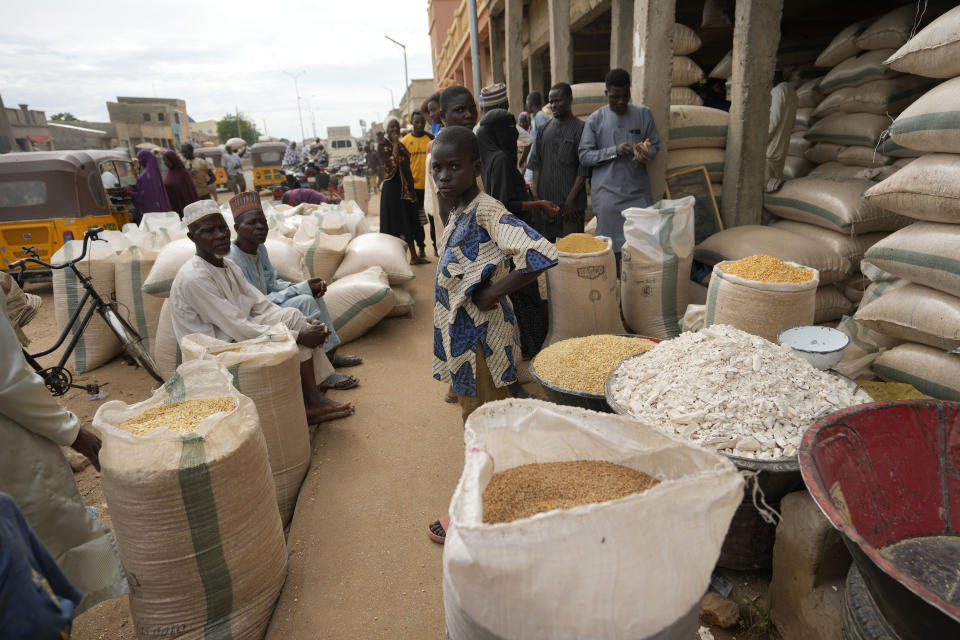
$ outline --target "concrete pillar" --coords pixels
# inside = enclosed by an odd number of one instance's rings
[[[523,0],[505,0],[504,25],[504,32],[505,82],[507,86],[507,97],[511,109],[518,110],[522,108],[524,98],[523,93],[522,33],[523,11]]]
[[[780,37],[780,28],[783,0],[737,0],[733,44],[733,67],[731,79],[731,104],[725,160],[721,214],[725,228],[748,224],[761,224],[765,157],[767,142],[772,83]]]
[[[489,38],[490,48],[490,65],[492,73],[492,83],[506,82],[505,77],[504,59],[505,55],[504,30],[504,14],[490,18],[490,34]]]
[[[570,28],[570,0],[548,0],[549,18],[550,64],[550,85],[560,82],[572,83],[573,73],[573,61],[572,40]]]
[[[665,180],[669,126],[670,91],[672,83],[673,27],[675,20],[676,0],[635,0],[634,9],[633,53],[632,62],[632,103],[645,105],[652,111],[660,142],[660,149],[655,159],[646,165],[651,187],[651,195],[654,202],[663,198],[665,191]]]
[[[623,68],[629,71],[632,65],[632,58],[631,54],[632,48],[633,28],[634,0],[611,0],[611,30],[610,53],[610,68]]]
[[[544,95],[543,78],[543,57],[541,53],[531,53],[528,60],[528,73],[529,79],[528,83],[530,92],[537,91]]]

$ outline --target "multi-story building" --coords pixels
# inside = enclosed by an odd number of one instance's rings
[[[180,99],[125,97],[118,97],[116,102],[106,102],[111,123],[117,126],[117,135],[121,145],[133,150],[138,144],[149,142],[162,147],[174,148],[189,140],[190,131],[189,122],[184,101]]]
[[[3,108],[4,116],[9,132],[5,135],[0,130],[0,152],[15,150],[24,151],[32,151],[53,150],[55,146],[49,129],[44,111],[28,109],[28,104],[21,104],[16,108]],[[7,139],[8,148],[4,150],[4,138]]]
[[[409,121],[409,117],[414,110],[419,110],[423,102],[435,92],[434,81],[431,77],[425,79],[415,79],[411,80],[399,103],[398,109],[407,116],[407,121]]]
[[[206,120],[204,121],[190,121],[189,125],[190,129],[190,141],[198,144],[209,143],[218,143],[217,120]]]

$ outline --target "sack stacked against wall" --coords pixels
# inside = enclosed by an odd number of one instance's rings
[[[703,102],[699,94],[689,87],[701,84],[705,78],[703,70],[688,56],[698,50],[701,45],[701,40],[694,30],[682,24],[674,23],[673,44],[671,105],[687,105],[702,106]]]
[[[806,152],[814,145],[805,138],[805,133],[816,120],[814,113],[816,108],[824,96],[819,90],[819,84],[822,78],[818,77],[804,81],[796,88],[798,104],[793,130],[784,166],[783,175],[786,180],[798,178],[807,175],[815,168],[816,164],[805,157]]]
[[[691,166],[704,165],[707,169],[715,194],[722,189],[723,168],[729,118],[729,112],[709,107],[684,105],[671,105],[670,110],[670,120],[668,170],[676,170]]]

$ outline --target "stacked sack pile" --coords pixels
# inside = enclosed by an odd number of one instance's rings
[[[818,90],[822,75],[805,81],[796,88],[798,103],[794,126],[783,171],[784,178],[788,180],[803,177],[810,173],[816,165],[804,156],[813,144],[805,136],[811,125],[815,120],[813,113],[824,95]]]
[[[690,105],[670,105],[670,126],[668,144],[668,166],[670,171],[691,166],[704,165],[708,173],[715,198],[719,201],[722,189],[724,158],[729,118],[729,112],[709,107]]]
[[[853,319],[845,318],[843,325],[855,338],[858,349],[846,356],[843,365],[860,367],[852,372],[859,374],[872,362],[872,372],[884,379],[912,384],[925,394],[941,399],[960,400],[960,206],[960,121],[956,116],[960,109],[960,8],[954,8],[935,20],[891,56],[887,62],[893,70],[944,81],[906,108],[888,129],[892,145],[923,155],[864,193],[865,202],[908,216],[913,223],[867,249],[862,269],[874,279]]]
[[[695,105],[699,106],[703,104],[701,97],[690,87],[703,82],[704,74],[701,68],[688,56],[694,53],[701,47],[702,41],[693,29],[675,22],[674,29],[672,71],[672,85],[670,99],[671,105]]]

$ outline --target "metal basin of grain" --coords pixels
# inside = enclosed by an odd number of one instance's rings
[[[535,369],[536,357],[530,363],[529,371],[541,386],[548,400],[557,404],[584,408],[600,412],[611,413],[611,409],[607,402],[605,394],[597,394],[584,392],[559,386],[545,380]],[[644,339],[658,344],[658,339],[632,334],[615,334],[621,337]]]

